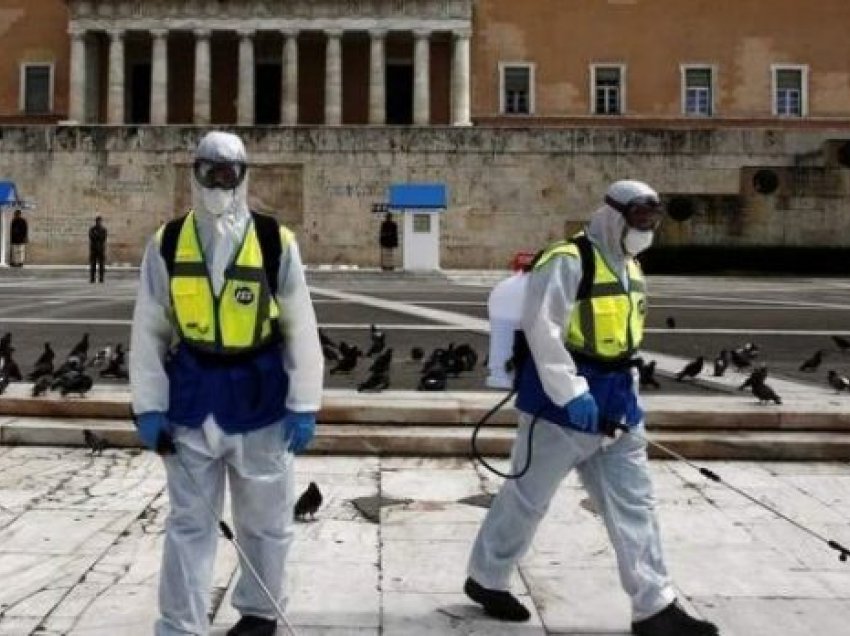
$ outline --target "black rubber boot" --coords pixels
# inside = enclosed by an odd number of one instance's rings
[[[660,612],[644,620],[632,623],[632,633],[638,636],[718,636],[719,633],[716,626],[709,622],[690,617],[675,601]]]
[[[259,617],[249,615],[245,615],[227,632],[227,636],[275,636],[277,625],[276,621]]]
[[[486,589],[469,577],[464,584],[464,591],[470,599],[481,605],[486,614],[498,620],[516,622],[524,622],[530,619],[530,613],[517,598],[507,591]]]

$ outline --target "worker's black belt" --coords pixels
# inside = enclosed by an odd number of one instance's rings
[[[589,366],[602,372],[620,372],[635,368],[640,366],[640,359],[630,356],[622,358],[612,359],[606,359],[595,357],[578,351],[568,350],[575,363]]]

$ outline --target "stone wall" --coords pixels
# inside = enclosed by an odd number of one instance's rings
[[[249,152],[252,203],[258,210],[273,211],[297,232],[308,263],[378,264],[377,234],[380,217],[372,213],[373,204],[383,201],[388,184],[399,182],[446,182],[451,203],[441,226],[443,268],[503,268],[512,252],[532,249],[579,227],[596,206],[609,182],[622,177],[647,180],[667,198],[685,202],[695,212],[687,221],[665,221],[660,238],[661,245],[850,247],[848,160],[850,131],[742,129],[708,130],[562,129],[404,128],[254,128],[240,130]],[[20,192],[37,206],[29,212],[31,242],[30,263],[81,263],[87,258],[87,229],[95,215],[103,216],[110,233],[109,261],[137,263],[146,241],[160,224],[188,206],[191,151],[203,131],[192,127],[30,127],[0,127],[0,179],[16,180]],[[753,175],[767,167],[777,179],[774,193],[757,193]]]

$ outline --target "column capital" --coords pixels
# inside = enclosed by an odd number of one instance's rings
[[[453,30],[452,35],[453,39],[457,40],[470,39],[471,37],[471,29],[460,29],[458,30]]]
[[[197,28],[192,31],[196,39],[207,39],[211,37],[211,30],[204,28]]]
[[[329,38],[342,38],[344,31],[340,28],[334,28],[330,29],[325,29],[324,31],[325,35]]]
[[[111,28],[106,30],[110,40],[119,40],[124,38],[126,34],[126,30],[119,28]]]
[[[74,26],[69,26],[68,31],[69,34],[72,39],[81,39],[86,36],[87,30],[79,26],[73,25]]]
[[[155,28],[149,30],[151,37],[155,39],[165,39],[170,31],[165,28]]]
[[[413,34],[416,39],[428,39],[432,36],[432,32],[430,29],[418,28],[413,30]]]
[[[383,28],[373,28],[368,31],[371,39],[384,39],[387,35],[389,29]]]
[[[241,27],[236,30],[237,34],[240,39],[247,39],[256,37],[257,30],[253,28]]]
[[[298,37],[300,33],[300,29],[293,27],[288,27],[280,30],[281,35],[286,38],[294,38]]]

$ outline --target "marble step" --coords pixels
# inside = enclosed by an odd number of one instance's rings
[[[719,429],[715,430],[675,430],[651,428],[647,434],[650,439],[692,459],[807,460],[846,460],[850,455],[850,436],[845,432],[776,430],[767,431]],[[309,452],[319,454],[447,456],[466,456],[470,454],[471,425],[333,424],[321,424]],[[85,444],[82,431],[88,428],[105,437],[110,445],[118,447],[140,447],[132,425],[128,420],[75,418],[70,419],[18,417],[0,418],[0,445],[40,445],[81,446]],[[479,451],[488,456],[505,456],[509,454],[515,431],[508,427],[485,427],[479,437]],[[650,446],[651,457],[664,458],[668,456],[656,447]]]

